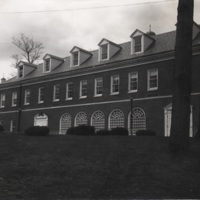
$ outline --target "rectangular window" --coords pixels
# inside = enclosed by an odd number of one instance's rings
[[[54,85],[53,99],[53,101],[59,101],[60,95],[60,85],[56,84],[58,85]]]
[[[50,70],[50,59],[45,59],[45,72],[49,72]]]
[[[66,100],[70,100],[73,99],[73,83],[67,83],[66,86]]]
[[[0,102],[0,107],[3,108],[5,107],[5,94],[1,94],[0,99],[1,97]]]
[[[73,66],[77,66],[79,62],[78,63],[79,59],[79,52],[74,52],[73,55]]]
[[[17,104],[17,92],[16,91],[12,93],[12,106],[16,106]]]
[[[29,105],[30,103],[30,90],[28,89],[29,90],[25,90],[25,96],[24,103],[25,105]]]
[[[134,73],[129,73],[129,77],[128,81],[129,79],[128,83],[129,81],[128,90],[130,92],[137,92],[138,88],[138,73],[136,72],[132,72]]]
[[[142,36],[137,36],[135,37],[134,38],[134,51],[135,53],[143,51],[142,50]]]
[[[86,98],[87,96],[87,81],[85,80],[81,81],[80,82],[80,98]]]
[[[21,78],[23,77],[23,66],[19,66],[18,77]]]
[[[120,80],[119,75],[114,75],[116,76],[111,76],[111,94],[119,94],[119,84]]]
[[[105,44],[101,46],[101,59],[103,60],[108,58],[108,44]]]
[[[103,78],[96,78],[95,81],[95,96],[102,96],[103,90]]]
[[[15,132],[16,130],[16,121],[15,120],[11,120],[10,123],[10,132]]]
[[[38,95],[38,103],[43,103],[44,101],[44,87],[40,87],[42,88],[39,88]]]
[[[158,69],[150,69],[152,70],[148,70],[148,90],[157,90],[158,88]]]

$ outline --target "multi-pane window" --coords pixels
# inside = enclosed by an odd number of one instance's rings
[[[111,94],[118,94],[119,92],[119,84],[120,80],[119,75],[114,75],[116,76],[111,76]]]
[[[96,78],[95,81],[95,96],[102,96],[103,90],[103,78]]]
[[[39,88],[38,95],[38,103],[43,103],[44,101],[44,87],[40,87],[42,88]]]
[[[85,80],[81,81],[80,82],[80,98],[84,98],[87,97],[87,81]]]
[[[1,94],[0,99],[0,106],[1,108],[5,107],[5,94]]]
[[[66,86],[66,98],[67,100],[71,100],[73,97],[73,83],[71,82],[72,83],[67,83]]]
[[[66,113],[62,115],[60,121],[60,134],[66,134],[67,130],[71,127],[72,123],[72,119],[70,114]]]
[[[129,73],[129,83],[128,88],[129,92],[136,92],[138,89],[138,73],[136,72],[132,72],[134,73]]]
[[[24,103],[25,105],[29,105],[30,103],[30,90],[28,89],[26,90],[25,91],[25,96]]]
[[[152,70],[148,70],[148,90],[154,90],[158,89],[158,69],[150,69]]]
[[[12,92],[12,106],[16,106],[17,104],[17,92],[15,91],[16,92]]]
[[[134,52],[137,53],[142,51],[142,36],[138,36],[134,37]]]
[[[105,129],[105,116],[103,112],[101,111],[95,111],[92,116],[91,119],[91,125],[95,127],[95,131],[99,131],[100,130]]]
[[[115,110],[114,110],[110,113],[109,118],[109,129],[111,129],[119,127],[124,127],[124,122],[125,120],[124,115],[122,111],[118,109],[117,109]]]
[[[102,60],[107,59],[108,59],[108,44],[103,44],[105,45],[101,45],[101,58]]]
[[[86,125],[87,125],[88,121],[87,116],[85,112],[80,112],[76,115],[75,120],[75,126]]]
[[[73,55],[73,66],[77,66],[79,63],[79,52],[74,52]]]
[[[50,70],[50,59],[48,58],[49,59],[45,59],[45,72],[49,72]]]
[[[10,132],[15,132],[16,130],[16,121],[15,120],[11,120],[10,123]]]
[[[59,101],[60,95],[60,85],[56,84],[58,85],[54,85],[53,99],[53,101]]]
[[[18,73],[18,77],[21,78],[23,77],[23,66],[19,66]]]

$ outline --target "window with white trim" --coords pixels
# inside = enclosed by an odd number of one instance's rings
[[[152,69],[148,70],[148,90],[157,90],[158,88],[158,69]]]
[[[30,89],[26,89],[28,90],[25,90],[24,104],[25,105],[29,105],[30,103]]]
[[[119,94],[119,87],[120,79],[119,75],[113,75],[115,76],[111,76],[111,94]]]
[[[44,67],[44,72],[50,72],[50,58],[46,59],[45,58]]]
[[[23,65],[21,66],[19,66],[18,71],[18,77],[21,78],[25,75],[24,74]]]
[[[53,96],[53,101],[59,101],[60,97],[60,86],[61,85],[58,84],[54,85]]]
[[[0,107],[3,108],[5,107],[5,94],[1,94],[0,99]]]
[[[131,92],[137,92],[138,88],[138,72],[131,72],[133,73],[129,73],[129,77],[128,82],[129,83],[128,86],[128,91]]]
[[[40,87],[42,88],[39,88],[38,95],[38,103],[44,103],[44,87]]]
[[[85,112],[80,112],[76,115],[75,120],[75,126],[83,125],[87,125],[88,119],[87,121],[87,116]]]
[[[82,80],[84,81],[80,81],[80,98],[86,98],[87,96],[87,80]]]
[[[73,63],[73,66],[78,66],[79,64],[79,52],[77,51],[78,52],[73,52],[72,57],[73,61],[72,59]]]
[[[67,130],[71,127],[72,122],[71,115],[68,113],[66,113],[62,115],[60,121],[60,134],[66,134]]]
[[[117,109],[115,110],[114,110],[110,113],[109,118],[109,129],[111,129],[119,127],[124,127],[124,122],[125,120],[124,115],[122,111],[118,109]]]
[[[101,60],[105,60],[108,59],[108,44],[104,44],[102,45],[101,45],[100,49],[101,47]]]
[[[13,92],[12,93],[12,105],[13,107],[17,105],[17,92],[15,91]]]
[[[105,116],[103,112],[101,111],[96,111],[92,114],[91,121],[91,126],[94,126],[95,127],[95,131],[99,131],[100,130],[105,129]]]
[[[95,81],[95,96],[102,96],[103,90],[103,78],[96,78]]]
[[[15,132],[16,130],[16,121],[15,120],[11,120],[10,123],[10,132]]]
[[[142,35],[138,35],[140,36],[136,36],[133,38],[134,42],[134,53],[139,53],[143,51],[142,48],[143,48],[142,45]]]
[[[67,83],[66,86],[66,100],[72,100],[73,98],[73,83],[71,82],[69,83]]]

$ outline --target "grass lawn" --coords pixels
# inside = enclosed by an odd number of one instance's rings
[[[168,151],[168,138],[160,137],[137,137],[115,136],[59,136],[37,137],[9,135],[0,135],[0,200],[13,200],[17,199],[32,200],[38,199],[45,200],[61,200],[73,198],[77,199],[81,198],[88,199],[123,199],[154,198],[175,198],[200,199],[200,141],[191,140],[191,150],[186,154],[180,154],[176,155],[172,154]]]

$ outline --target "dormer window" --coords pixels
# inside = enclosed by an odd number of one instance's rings
[[[49,59],[45,59],[45,63],[44,70],[45,72],[49,72],[50,70],[50,57]]]
[[[75,66],[79,65],[79,52],[75,52],[71,55],[73,56],[73,66]]]
[[[21,78],[23,77],[23,66],[19,66],[18,77]]]
[[[141,36],[137,36],[133,38],[134,40],[134,52],[137,53],[142,52],[142,36],[140,35]]]
[[[103,60],[108,59],[108,44],[105,44],[101,46],[101,59]]]

